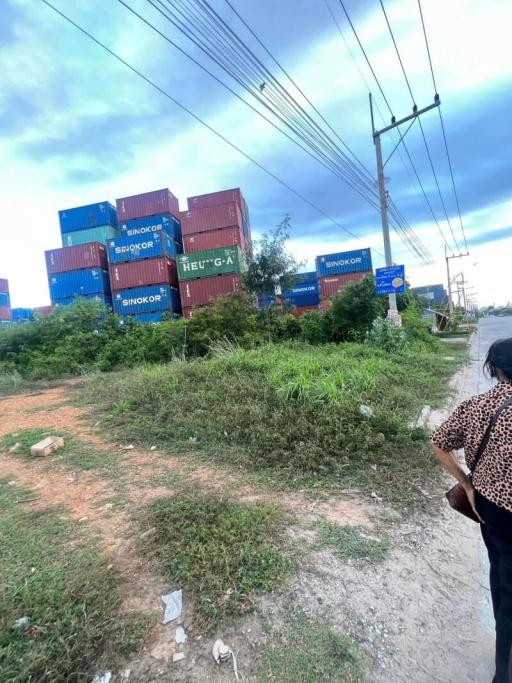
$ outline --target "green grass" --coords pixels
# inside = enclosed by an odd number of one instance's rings
[[[335,551],[337,556],[344,561],[351,559],[356,559],[374,562],[383,561],[388,556],[391,546],[389,539],[386,537],[379,537],[366,530],[361,530],[348,525],[340,526],[326,522],[322,522],[314,526],[320,537],[321,545],[331,546]]]
[[[425,499],[419,489],[434,487],[439,476],[431,455],[425,430],[409,427],[410,423],[424,405],[439,406],[448,393],[448,380],[465,356],[465,352],[449,349],[456,361],[446,360],[447,350],[441,343],[433,348],[417,347],[395,355],[358,344],[310,346],[280,344],[248,351],[239,350],[204,360],[145,366],[104,377],[91,377],[83,390],[82,399],[95,406],[104,426],[121,438],[146,447],[154,444],[173,453],[194,454],[211,459],[220,465],[259,474],[281,487],[299,487],[313,490],[355,488],[369,495],[374,491],[387,501],[403,507],[414,503],[425,505]],[[362,404],[371,406],[375,417],[365,418],[359,410]]]
[[[353,644],[348,637],[335,632],[327,625],[319,621],[309,619],[300,613],[293,620],[289,626],[281,632],[271,634],[273,643],[261,653],[257,673],[257,680],[262,682],[271,681],[278,683],[362,683],[365,679],[363,666]]]
[[[10,448],[19,445],[12,455],[23,458],[40,460],[52,468],[61,468],[86,471],[95,470],[109,476],[120,476],[119,459],[122,454],[117,451],[109,451],[97,450],[91,445],[83,442],[71,435],[53,430],[38,428],[34,429],[19,430],[3,437],[0,441],[0,451],[8,452]],[[64,440],[64,447],[43,458],[30,456],[30,450],[31,446],[50,435],[62,436]]]
[[[158,499],[150,504],[146,512],[146,525],[155,531],[149,536],[149,546],[160,562],[163,570],[175,587],[184,589],[185,599],[192,598],[195,615],[195,626],[208,630],[216,626],[224,615],[241,613],[251,607],[255,592],[270,590],[275,587],[292,566],[281,550],[285,519],[277,507],[253,503],[242,504],[214,495],[191,490],[177,496]]]
[[[0,397],[7,397],[17,395],[23,393],[31,393],[45,390],[53,386],[57,386],[60,382],[56,381],[38,381],[25,379],[15,370],[10,371],[4,370],[0,370]]]
[[[89,681],[102,667],[113,668],[139,645],[147,625],[146,619],[137,614],[127,615],[121,612],[120,579],[116,570],[111,568],[96,541],[83,527],[65,520],[60,509],[28,509],[23,503],[31,498],[31,492],[7,484],[6,480],[0,480],[0,534],[2,547],[0,557],[0,678],[3,683],[43,682],[62,683]],[[27,615],[31,621],[31,631],[23,632],[13,627],[15,620]]]

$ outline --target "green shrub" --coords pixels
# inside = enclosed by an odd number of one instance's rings
[[[405,348],[407,341],[407,337],[406,332],[391,319],[378,318],[373,321],[372,327],[367,336],[367,343],[371,346],[382,349],[389,353],[394,353]]]

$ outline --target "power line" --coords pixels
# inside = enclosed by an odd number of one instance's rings
[[[441,108],[439,106],[438,110],[443,137],[453,189],[458,213],[460,225],[464,241],[466,251],[468,251],[468,247],[458,198],[458,194],[456,188],[451,160],[444,124]],[[418,5],[428,58],[434,89],[437,95],[437,86],[435,78],[433,66],[427,34],[421,4],[421,0],[418,0]]]
[[[391,107],[384,93],[383,89],[370,61],[353,23],[342,0],[339,1],[356,39],[364,56],[368,66],[379,89],[392,117],[392,123],[395,119]],[[401,141],[408,158],[410,164],[413,170],[417,181],[428,208],[436,225],[445,245],[448,246],[445,236],[429,201],[407,146],[401,135]],[[337,22],[340,32],[343,38],[341,30]],[[362,80],[367,84],[366,79]]]
[[[371,90],[369,84],[354,55],[335,14],[332,9],[328,0],[324,0],[327,9],[335,25],[348,53],[358,72],[368,92]],[[422,258],[427,261],[431,262],[432,260],[427,248],[423,244],[405,218],[402,213],[402,225],[408,227],[411,234],[411,238],[416,244],[423,254]],[[404,160],[400,149],[398,149],[399,157],[404,168],[411,179],[415,191],[422,200],[422,198],[414,182],[414,180]],[[377,102],[375,102],[376,109],[384,126],[385,124],[384,116]],[[398,209],[388,194],[389,205],[398,211]],[[397,147],[403,139],[400,132]],[[392,131],[393,136],[396,131]],[[412,248],[417,253],[415,247]]]
[[[439,196],[448,225],[457,250],[459,250],[459,246],[452,227],[440,188],[427,140],[422,123],[421,118],[418,118],[423,141],[430,165]],[[380,5],[382,9],[387,25],[395,50],[396,54],[404,76],[411,98],[414,107],[416,107],[415,100],[401,57],[395,37],[384,6],[383,0],[380,0]]]
[[[220,139],[234,149],[245,158],[250,161],[288,190],[345,232],[360,242],[361,238],[334,219],[325,212],[319,207],[309,200],[264,166],[229,140],[223,135],[171,95],[152,80],[103,43],[88,31],[77,23],[47,0],[40,0],[47,6],[67,22],[87,37],[121,63],[131,71],[141,78],[149,85],[159,92],[199,123],[204,126]]]

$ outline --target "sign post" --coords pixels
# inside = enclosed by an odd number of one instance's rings
[[[406,287],[405,276],[405,269],[404,265],[394,265],[376,269],[376,294],[381,295],[387,295],[405,292]],[[397,309],[391,308],[388,311],[388,318],[393,320],[399,325],[402,323]]]

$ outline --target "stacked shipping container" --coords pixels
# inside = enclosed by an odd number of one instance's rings
[[[0,325],[10,324],[12,320],[12,316],[8,280],[0,277]]]
[[[181,218],[184,248],[184,256],[178,259],[178,271],[180,282],[180,290],[184,315],[189,317],[194,307],[204,306],[220,296],[236,293],[242,289],[240,274],[247,268],[245,253],[249,251],[252,239],[247,205],[239,188],[227,190],[187,198],[188,211],[181,213]]]
[[[181,304],[179,296],[176,257],[183,252],[181,240],[181,225],[178,217],[178,199],[166,189],[118,199],[117,203],[121,232],[119,236],[109,241],[107,247],[110,278],[113,293],[113,302],[115,313],[125,317],[134,317],[141,322],[160,322],[166,314],[175,315],[181,313]]]
[[[310,310],[318,310],[320,302],[319,287],[316,271],[297,274],[294,279],[295,281],[291,289],[282,292],[282,297],[287,307],[293,306],[291,311],[295,316],[299,316],[303,313]]]
[[[348,284],[362,281],[366,277],[373,274],[372,267],[371,250],[369,249],[356,250],[318,256],[316,258],[316,270],[318,279],[320,306],[324,311],[330,304],[330,299]]]

